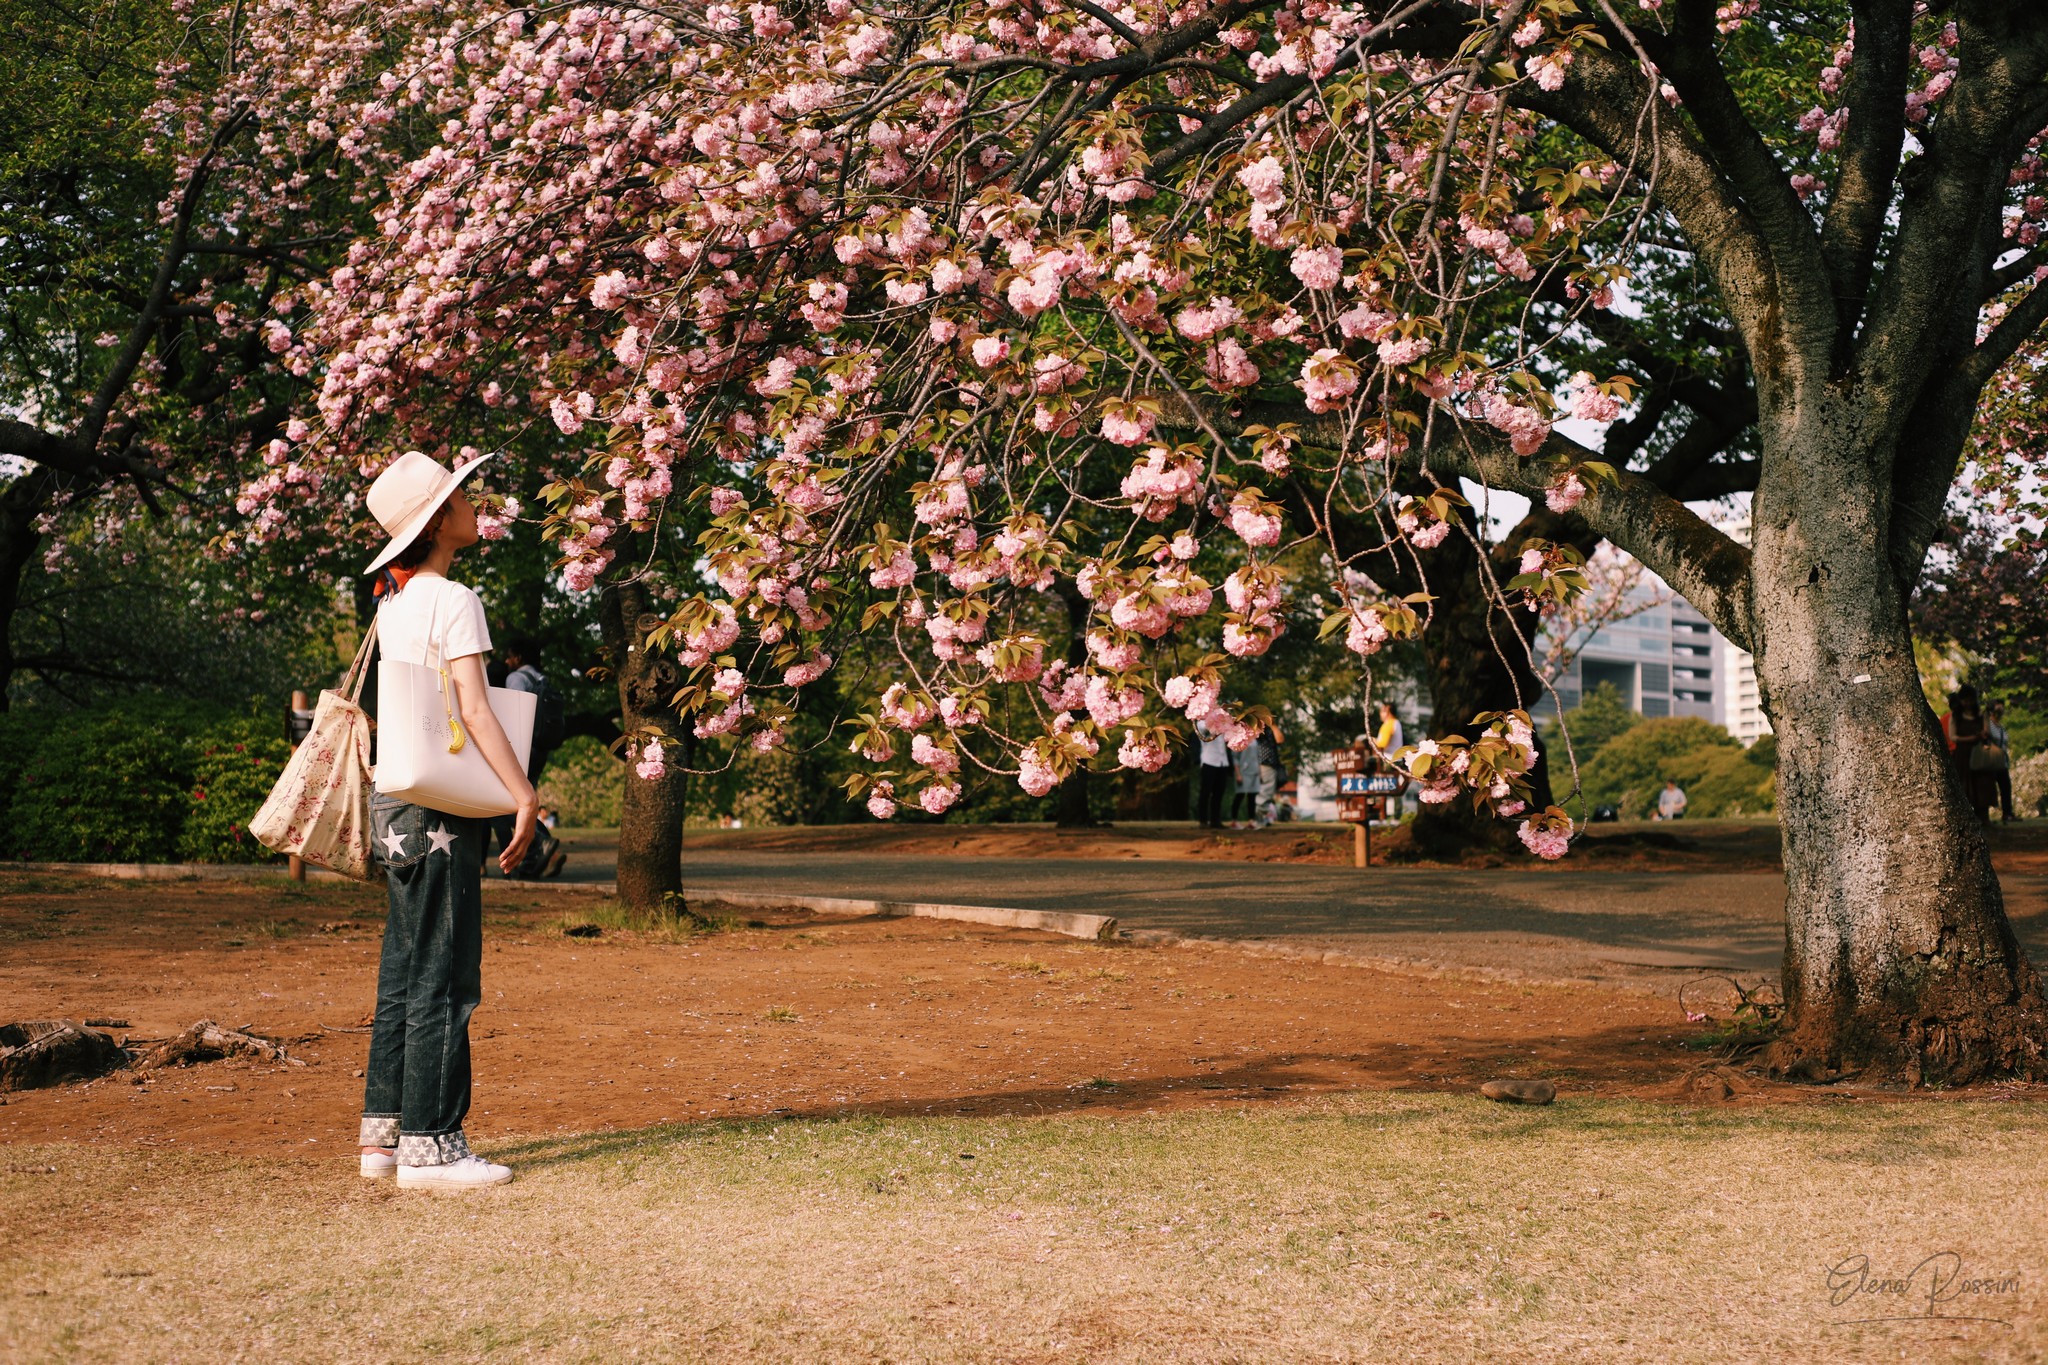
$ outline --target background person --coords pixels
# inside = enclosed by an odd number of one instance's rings
[[[361,1174],[368,1177],[395,1176],[400,1187],[457,1190],[497,1185],[512,1178],[512,1171],[471,1153],[462,1127],[471,1102],[470,1019],[481,998],[481,849],[487,822],[437,811],[377,792],[371,796],[372,847],[385,867],[389,908],[382,949],[359,1136]],[[370,488],[366,505],[391,539],[366,574],[393,563],[411,573],[378,609],[377,629],[384,658],[446,670],[468,736],[516,804],[513,837],[499,861],[507,873],[525,856],[536,829],[538,798],[490,706],[484,660],[492,645],[482,605],[474,591],[446,577],[458,552],[478,541],[475,511],[459,484],[487,455],[451,471],[416,450],[395,458]]]
[[[1675,780],[1667,779],[1664,788],[1659,794],[1654,818],[1663,822],[1682,818],[1689,802],[1687,797]]]
[[[536,712],[527,773],[529,781],[537,788],[540,774],[563,736],[563,703],[560,695],[539,668],[540,648],[531,635],[517,634],[509,636],[503,649],[504,677],[497,685],[536,696]],[[537,879],[559,875],[567,855],[547,825],[542,825],[522,862],[507,876],[518,879]],[[494,817],[490,827],[501,848],[508,847],[513,834],[515,816]]]
[[[1273,822],[1277,815],[1277,795],[1280,786],[1285,779],[1285,771],[1280,748],[1284,738],[1276,722],[1270,722],[1260,731],[1256,744],[1259,767],[1259,790],[1256,827],[1263,827]]]
[[[1197,720],[1193,728],[1199,744],[1199,776],[1197,798],[1197,817],[1201,828],[1208,829],[1223,829],[1223,795],[1230,783],[1233,771],[1230,752],[1222,736],[1203,721]]]
[[[2011,752],[2009,736],[2004,723],[2005,703],[1994,700],[1985,710],[1986,755],[1991,759],[1979,774],[1991,784],[2004,822],[2015,820],[2011,774]]]
[[[1257,744],[1253,743],[1230,754],[1236,781],[1231,810],[1230,828],[1236,829],[1256,827],[1260,778]]]
[[[1995,786],[1977,766],[1976,751],[1986,739],[1985,721],[1978,692],[1973,685],[1964,684],[1949,695],[1950,711],[1942,720],[1963,792],[1981,822],[1987,822]]]
[[[1373,739],[1373,746],[1382,759],[1388,759],[1392,753],[1405,746],[1404,729],[1397,712],[1391,701],[1383,700],[1378,703],[1379,724]]]

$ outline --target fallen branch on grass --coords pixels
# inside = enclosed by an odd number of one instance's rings
[[[158,1044],[134,1062],[137,1071],[148,1071],[168,1066],[187,1065],[242,1055],[303,1067],[304,1062],[289,1056],[282,1046],[243,1030],[226,1028],[210,1020],[201,1020],[173,1038]]]

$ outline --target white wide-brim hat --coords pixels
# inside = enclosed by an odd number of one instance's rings
[[[420,451],[407,451],[396,458],[374,481],[366,497],[367,508],[391,538],[383,550],[362,572],[373,573],[391,561],[416,539],[467,475],[492,456],[483,454],[456,467],[453,472]]]

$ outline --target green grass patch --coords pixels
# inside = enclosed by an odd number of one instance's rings
[[[678,899],[672,900],[668,908],[660,910],[636,910],[615,899],[577,907],[558,916],[552,926],[555,933],[574,938],[599,938],[612,933],[631,934],[661,942],[683,942],[709,934],[726,933],[742,926],[736,917],[723,914],[708,914],[686,906]]]
[[[1573,1098],[1542,1110],[1490,1106],[1464,1095],[1369,1094],[1314,1102],[1119,1118],[861,1118],[680,1124],[627,1131],[476,1140],[520,1173],[510,1187],[456,1200],[410,1194],[355,1177],[342,1138],[326,1161],[264,1161],[109,1144],[11,1147],[0,1175],[0,1359],[95,1361],[245,1353],[257,1341],[269,1359],[715,1359],[721,1361],[1436,1361],[2033,1360],[2048,1347],[2040,1248],[2048,1243],[2038,1172],[2048,1160],[2048,1109],[2032,1104],[1929,1101],[1696,1109]],[[1953,1320],[1925,1322],[1928,1257],[1946,1255],[1960,1268],[1935,1306]],[[1902,1278],[1919,1289],[1896,1294],[1870,1285]]]

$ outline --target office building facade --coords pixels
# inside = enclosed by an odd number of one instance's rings
[[[1725,642],[1704,616],[1683,600],[1674,597],[1600,629],[1580,650],[1555,680],[1556,699],[1546,696],[1541,709],[1547,713],[1578,706],[1585,693],[1603,684],[1611,684],[1629,707],[1646,717],[1689,716],[1722,723],[1721,688],[1725,683],[1718,657]]]

